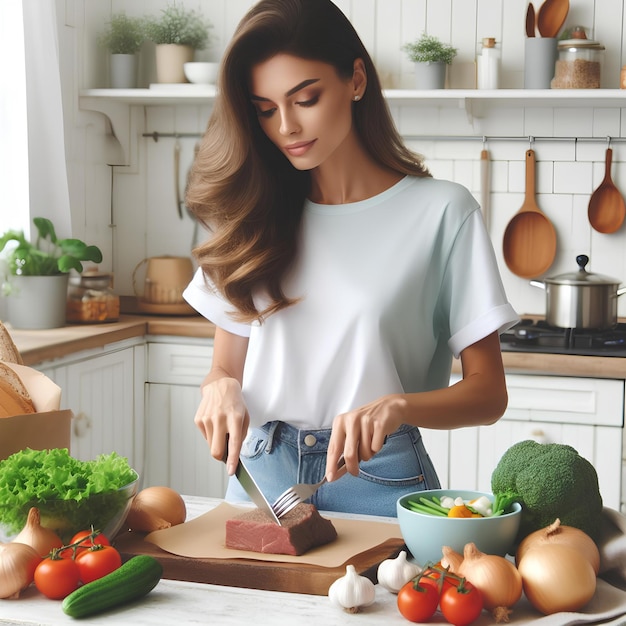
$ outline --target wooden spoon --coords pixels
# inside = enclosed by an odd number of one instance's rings
[[[569,0],[546,0],[539,9],[537,20],[537,25],[540,36],[548,38],[556,38],[566,19],[569,9]]]
[[[534,278],[542,274],[549,269],[553,262],[556,254],[556,232],[553,225],[537,205],[535,198],[535,152],[529,148],[526,152],[526,185],[524,202],[518,212],[511,220],[505,229],[503,245],[504,260],[511,271],[518,276],[525,278]]]
[[[626,206],[623,197],[613,182],[611,176],[612,149],[608,147],[606,151],[605,168],[605,175],[603,180],[591,196],[588,208],[588,219],[593,228],[598,232],[607,234],[617,231],[621,226],[624,220],[626,213]]]
[[[527,10],[526,19],[526,33],[527,37],[535,37],[536,19],[535,10],[533,4],[529,3]]]

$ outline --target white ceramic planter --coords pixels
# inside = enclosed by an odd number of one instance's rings
[[[13,288],[8,298],[8,320],[15,329],[46,329],[62,327],[66,322],[66,309],[69,274],[60,274],[52,276],[10,276],[10,282]]]
[[[435,89],[443,89],[445,86],[445,81],[447,64],[442,62],[418,62],[414,64],[415,66],[415,83],[416,89],[424,90]]]

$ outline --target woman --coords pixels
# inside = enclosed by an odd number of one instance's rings
[[[474,197],[458,184],[432,179],[419,157],[406,148],[393,125],[372,60],[348,20],[330,0],[260,0],[241,21],[223,58],[218,96],[192,175],[186,201],[212,235],[194,251],[200,266],[184,298],[216,326],[212,368],[202,385],[202,396],[195,420],[216,459],[225,458],[232,477],[240,454],[270,502],[295,482],[316,482],[326,475],[330,481],[311,500],[319,509],[394,516],[397,498],[407,492],[439,487],[438,477],[423,445],[419,428],[447,429],[494,423],[506,409],[507,398],[498,333],[518,320],[504,293],[491,244]],[[461,355],[463,380],[448,388],[452,355]],[[246,496],[233,477],[225,497],[234,501]],[[336,470],[341,454],[347,470]]]

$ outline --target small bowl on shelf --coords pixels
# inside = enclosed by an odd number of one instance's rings
[[[447,546],[462,554],[466,544],[472,542],[481,552],[503,556],[513,549],[521,520],[521,504],[515,503],[503,514],[490,517],[447,517],[418,512],[410,509],[407,505],[407,501],[423,497],[427,498],[448,496],[453,498],[460,497],[467,503],[483,495],[493,501],[493,494],[478,491],[453,489],[433,489],[407,494],[397,500],[397,516],[402,536],[409,551],[418,564],[423,565],[429,562],[436,563],[442,558],[442,546]]]
[[[190,83],[209,85],[214,85],[217,79],[219,67],[219,63],[213,62],[186,62],[183,67],[185,76]]]

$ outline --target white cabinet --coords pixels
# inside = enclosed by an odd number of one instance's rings
[[[114,451],[128,459],[130,465],[141,474],[143,470],[144,447],[143,430],[143,383],[145,379],[145,350],[143,344],[133,346],[105,347],[102,351],[82,353],[61,361],[43,364],[37,368],[42,371],[62,388],[61,408],[71,409],[74,414],[71,430],[71,456],[84,460],[90,460],[101,454],[107,454]]]
[[[206,441],[194,423],[194,416],[200,400],[200,384],[210,369],[212,357],[212,342],[208,340],[198,340],[194,343],[184,344],[173,342],[148,342],[148,364],[146,394],[146,464],[144,485],[165,485],[187,495],[215,497],[224,497],[227,480],[225,464],[217,461],[211,457]]]
[[[534,439],[540,442],[569,444],[594,465],[597,472],[604,505],[620,510],[622,502],[622,450],[625,394],[623,380],[612,380],[535,375],[517,375],[507,374],[509,404],[505,415],[494,425],[459,429],[451,431],[431,431],[423,429],[422,434],[444,487],[477,489],[490,492],[490,477],[502,454],[514,443],[527,439]]]

